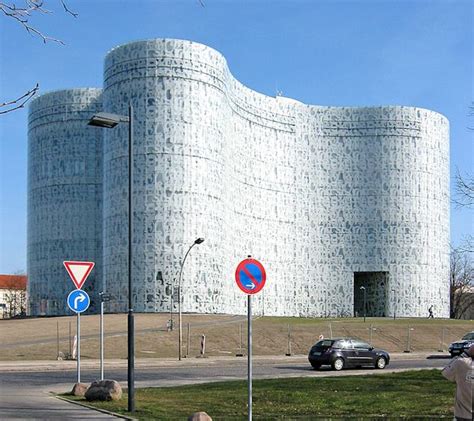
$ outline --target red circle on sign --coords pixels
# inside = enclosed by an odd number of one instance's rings
[[[266,273],[264,268],[262,264],[258,261],[249,257],[238,264],[235,274],[235,279],[238,286],[244,293],[249,294],[255,294],[261,291],[265,285],[266,279]]]

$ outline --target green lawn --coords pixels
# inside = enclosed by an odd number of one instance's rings
[[[453,399],[455,386],[444,379],[438,370],[422,370],[399,373],[358,376],[328,377],[258,380],[253,382],[253,418],[260,420],[297,420],[325,419],[329,417],[360,419],[387,417],[391,419],[430,419],[449,418],[452,414]],[[234,381],[168,388],[148,388],[136,390],[136,412],[134,416],[142,420],[183,420],[196,411],[205,411],[215,420],[245,420],[247,416],[247,383],[243,381]],[[120,402],[93,403],[97,407],[120,413],[127,413],[127,395]]]

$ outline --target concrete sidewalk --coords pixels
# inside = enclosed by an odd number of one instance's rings
[[[222,356],[211,356],[204,358],[192,357],[184,359],[180,361],[176,358],[137,358],[135,361],[135,368],[164,367],[204,366],[226,361],[230,364],[240,362],[248,357]],[[33,360],[31,361],[0,361],[0,372],[19,371],[40,371],[63,370],[75,370],[78,362],[71,360],[64,360],[60,361],[52,360]],[[438,353],[415,352],[411,353],[394,353],[390,354],[391,360],[421,360],[431,358],[448,359],[451,357],[446,353]],[[260,364],[280,362],[296,362],[307,363],[307,355],[300,355],[284,356],[280,355],[266,356],[254,356],[253,357],[254,364]],[[106,369],[117,368],[127,368],[127,359],[105,359],[104,366]],[[100,361],[96,359],[81,359],[81,369],[99,369]]]

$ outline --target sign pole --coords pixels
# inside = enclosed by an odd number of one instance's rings
[[[80,313],[77,313],[77,383],[80,383],[80,337]]]
[[[100,379],[104,381],[104,325],[103,321],[104,313],[103,315],[104,309],[104,302],[101,298],[100,309]]]
[[[252,309],[251,305],[252,299],[252,294],[247,294],[248,300],[248,421],[252,421]]]
[[[261,291],[265,285],[266,279],[266,273],[262,264],[249,256],[248,258],[240,262],[236,269],[235,278],[237,285],[241,291],[247,294],[248,326],[248,409],[248,421],[252,421],[252,295]]]

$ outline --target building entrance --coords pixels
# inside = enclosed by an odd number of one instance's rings
[[[389,272],[354,272],[354,315],[360,317],[364,317],[364,289],[365,287],[366,301],[366,317],[382,317],[386,316],[386,304]]]

